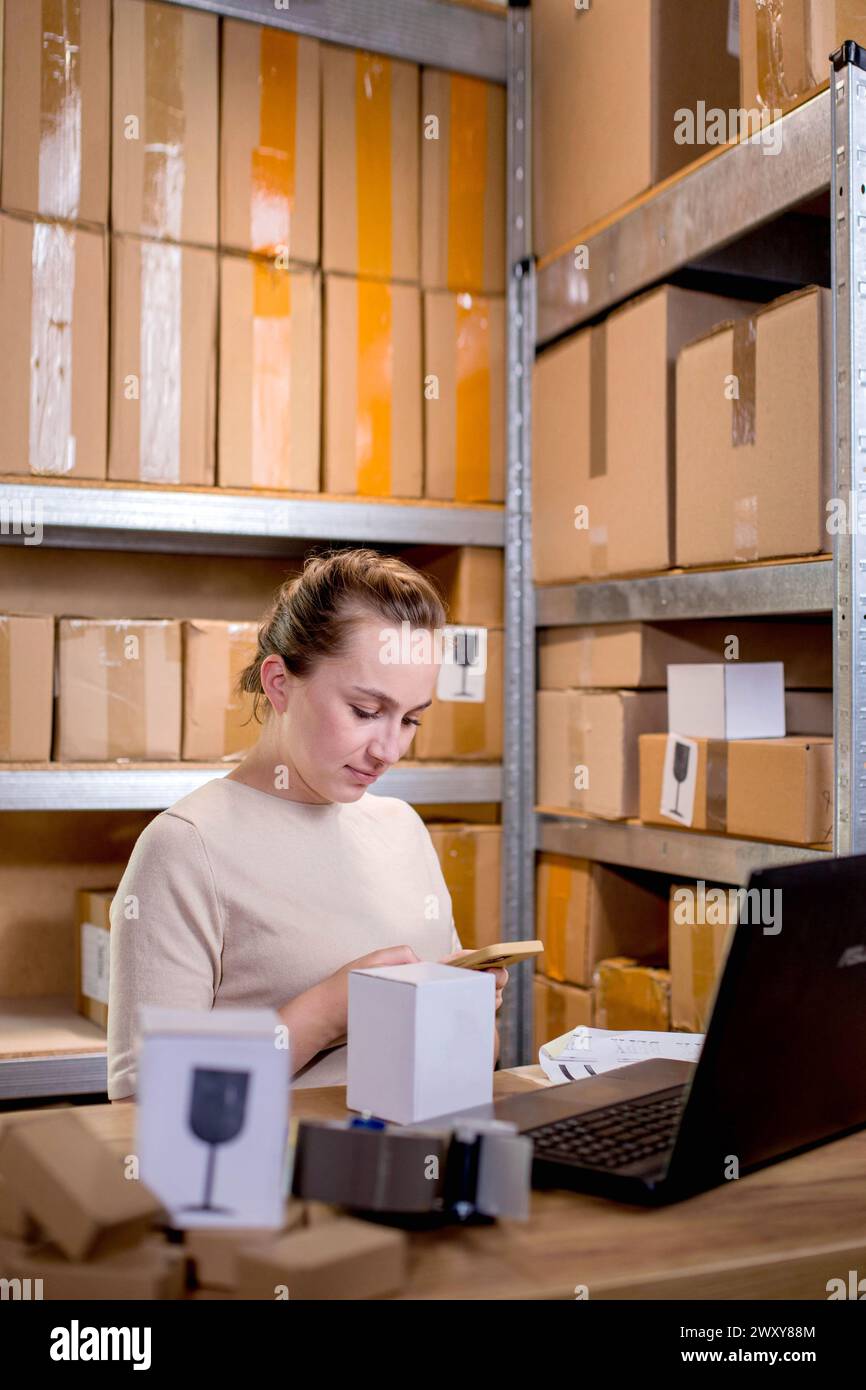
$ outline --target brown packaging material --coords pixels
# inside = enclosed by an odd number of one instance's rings
[[[53,709],[54,651],[54,619],[50,616],[29,616],[0,613],[0,761],[46,761],[50,759]]]
[[[503,739],[503,630],[487,629],[487,666],[484,675],[484,700],[463,701],[440,698],[434,691],[433,704],[421,715],[422,723],[416,734],[408,756],[421,760],[493,760],[502,757]]]
[[[795,737],[773,740],[742,740],[730,742],[728,752],[728,834],[799,844],[830,847],[832,843],[834,812],[834,753],[832,739]]]
[[[485,945],[495,944],[501,940],[500,892],[501,884],[501,827],[493,825],[462,825],[430,824],[428,828],[449,891],[457,934],[464,948],[475,950]]]
[[[270,1245],[239,1252],[237,1262],[239,1295],[251,1299],[274,1299],[283,1287],[289,1299],[349,1299],[368,1298],[398,1292],[407,1280],[407,1238],[404,1232],[349,1218],[341,1218],[310,1229],[286,1234]]]
[[[328,45],[322,48],[323,109],[323,229],[322,266],[327,270],[391,281],[419,282],[419,139],[418,135],[419,71],[417,65],[365,52]]]
[[[580,1026],[593,1027],[594,1013],[593,995],[590,990],[558,983],[536,974],[533,981],[534,1035],[535,1054],[532,1061],[537,1062],[538,1051],[542,1045]]]
[[[218,17],[154,0],[114,0],[112,58],[112,223],[113,231],[213,247],[217,244],[218,132]]]
[[[504,501],[506,338],[504,299],[481,298],[476,295],[427,292],[424,296],[425,497],[471,503]]]
[[[0,1175],[0,1238],[10,1241],[32,1242],[39,1238],[38,1226],[29,1215],[23,1205],[10,1189],[4,1179]],[[2,1266],[2,1257],[0,1257],[0,1276],[4,1272]]]
[[[833,700],[832,691],[822,690],[785,690],[785,726],[787,735],[818,735],[833,737]]]
[[[866,3],[862,0],[774,0],[739,0],[739,22],[741,106],[747,109],[784,111],[818,85],[824,83],[829,75],[829,55],[849,38],[866,45]]]
[[[324,488],[326,492],[375,497],[421,497],[423,481],[420,294],[413,286],[341,278],[330,274],[325,280],[325,385]]]
[[[534,249],[539,257],[547,256],[570,241],[572,246],[586,227],[707,151],[704,145],[677,143],[678,110],[696,111],[698,100],[726,111],[738,102],[738,63],[726,48],[729,0],[704,0],[699,4],[683,4],[681,0],[611,0],[579,6],[559,0],[534,0],[532,9]],[[628,73],[626,100],[622,74]]]
[[[3,107],[2,186],[0,205],[7,210],[106,226],[108,210],[109,160],[110,0],[81,0],[69,5],[60,0],[6,0],[5,6],[5,63],[0,78]],[[0,58],[4,48],[0,35]]]
[[[185,1231],[184,1248],[194,1264],[196,1284],[212,1289],[235,1290],[238,1284],[237,1260],[240,1252],[255,1246],[273,1244],[274,1232],[272,1228],[202,1228]],[[284,1229],[288,1231],[302,1224],[304,1217],[303,1203],[291,1199],[286,1205],[286,1223]]]
[[[222,255],[220,259],[219,479],[220,486],[318,491],[320,483],[321,347],[321,287],[318,272],[292,272],[275,268],[271,262],[255,258]]]
[[[782,556],[810,554],[831,548],[825,505],[830,490],[831,346],[831,291],[810,287],[771,303],[733,325],[724,326],[682,350],[677,363],[676,488],[676,563],[683,565],[752,561]],[[735,377],[738,395],[731,397]]]
[[[538,856],[536,875],[536,934],[544,943],[543,968],[549,979],[590,988],[594,967],[600,959],[620,954],[641,959],[657,959],[664,954],[668,927],[668,902],[642,875],[612,869],[597,863],[543,852]]]
[[[424,288],[492,294],[505,292],[505,199],[506,97],[505,88],[475,78],[426,68],[422,75],[421,116],[421,277]]]
[[[0,1172],[13,1194],[70,1261],[108,1254],[137,1243],[163,1214],[161,1204],[139,1180],[128,1180],[110,1150],[69,1112],[23,1120],[4,1129],[0,1143]]]
[[[0,412],[4,433],[0,473],[16,474],[39,473],[105,479],[107,462],[108,350],[108,274],[106,237],[100,232],[0,215],[0,348],[4,365],[0,378]]]
[[[61,618],[58,623],[58,676],[56,704],[54,758],[59,761],[121,761],[130,760],[175,761],[181,757],[181,631],[179,622],[164,619],[119,621]]]
[[[653,691],[539,691],[537,697],[537,799],[540,806],[562,807],[613,820],[637,815],[639,796],[638,741],[640,735],[667,726],[666,693]]]
[[[731,741],[695,738],[697,753],[694,800],[691,829],[724,833],[728,826],[728,801],[729,751],[735,744]],[[661,813],[663,774],[668,734],[647,733],[639,738],[639,779],[640,787],[639,816],[643,823],[671,826],[683,823]]]
[[[109,993],[110,927],[110,908],[116,888],[101,890],[79,890],[76,896],[77,913],[76,936],[76,1004],[78,1012],[101,1028],[107,1031]]]
[[[629,302],[599,326],[581,331],[540,356],[534,368],[533,546],[536,581],[540,583],[665,569],[673,560],[674,412],[673,370],[679,349],[698,334],[750,307],[739,301],[665,285]]]
[[[627,1030],[668,1031],[670,1027],[670,1007],[671,983],[670,970],[643,965],[626,957],[617,957],[599,962],[594,973],[595,1017],[597,1027],[612,1030]]]
[[[257,741],[262,726],[253,718],[253,697],[248,694],[236,694],[236,684],[242,670],[256,656],[258,625],[254,623],[189,620],[183,623],[183,727],[182,756],[185,761],[206,761],[238,759]]]
[[[220,241],[223,246],[266,254],[278,253],[293,260],[315,265],[319,259],[320,148],[320,53],[318,41],[279,29],[226,18],[222,23],[222,76],[220,130]]]
[[[695,1032],[705,1032],[709,1021],[715,989],[728,947],[729,927],[727,921],[719,923],[705,921],[706,912],[700,914],[694,884],[673,884],[670,892],[669,959],[671,982],[671,1023],[673,1027]],[[688,901],[675,897],[683,889],[688,889],[696,911],[688,911]],[[690,915],[697,920],[688,921]]]
[[[426,824],[441,822],[467,822],[483,825],[501,825],[501,806],[497,803],[421,803],[413,802],[414,809]]]
[[[112,346],[110,478],[165,484],[213,484],[215,476],[215,415],[218,256],[213,251],[127,237],[112,237]]]
[[[130,1249],[82,1262],[68,1259],[50,1243],[28,1245],[8,1243],[5,1254],[5,1272],[7,1277],[31,1281],[31,1290],[41,1287],[41,1297],[46,1300],[98,1300],[127,1301],[183,1298],[186,1277],[186,1261],[183,1253],[160,1238],[146,1240]]]
[[[732,635],[737,638],[737,659],[744,661],[783,661],[786,689],[819,690],[832,687],[832,635],[829,623],[729,620],[663,624],[626,623],[594,627],[589,625],[543,629],[538,634],[538,683],[540,689],[666,687],[668,665],[726,660]],[[811,728],[804,732],[822,732]]]
[[[433,580],[444,600],[447,610],[447,621],[452,624],[476,625],[490,627],[502,627],[504,623],[504,557],[501,548],[466,546],[448,548],[416,546],[405,552],[405,557],[414,567]]]

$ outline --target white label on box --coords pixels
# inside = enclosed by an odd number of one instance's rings
[[[483,703],[485,699],[485,680],[487,660],[487,628],[461,627],[448,625],[445,629],[445,639],[442,663],[439,670],[436,692],[439,700],[451,702],[470,702]]]
[[[82,993],[89,999],[108,1004],[109,1000],[109,952],[110,932],[105,928],[85,921],[81,930],[81,965]]]
[[[733,57],[739,58],[740,54],[739,31],[739,0],[729,0],[728,13],[727,40],[727,53]]]
[[[698,756],[697,742],[671,732],[667,739],[663,772],[660,814],[683,825],[691,826],[693,818]]]

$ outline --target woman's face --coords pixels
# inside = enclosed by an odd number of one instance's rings
[[[354,622],[346,655],[319,661],[307,679],[287,677],[285,710],[272,709],[277,736],[287,765],[307,791],[322,800],[348,802],[356,800],[388,769],[406,755],[425,711],[432,699],[441,660],[431,633],[405,627],[404,633],[380,617],[363,617]]]

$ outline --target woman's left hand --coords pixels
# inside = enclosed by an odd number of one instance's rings
[[[500,1009],[503,998],[503,992],[509,977],[508,970],[503,967],[491,967],[488,972],[494,974],[496,985],[496,1011]],[[450,963],[465,955],[474,954],[469,948],[465,948],[446,957],[438,963]]]

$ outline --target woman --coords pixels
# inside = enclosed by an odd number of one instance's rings
[[[433,694],[442,648],[430,637],[447,622],[441,600],[429,581],[402,561],[363,548],[311,557],[300,574],[284,584],[259,634],[257,655],[240,679],[240,689],[254,694],[254,715],[264,726],[256,744],[228,776],[210,781],[155,818],[138,839],[111,907],[108,1094],[113,1101],[135,1098],[136,1006],[147,1003],[189,1008],[272,1006],[288,1028],[295,1086],[346,1083],[348,971],[425,960],[446,961],[461,953],[448,891],[428,831],[414,809],[399,799],[369,794],[376,779],[405,756]],[[495,970],[497,1010],[508,974]],[[395,649],[413,658],[394,662]],[[416,640],[395,644],[395,635]]]

